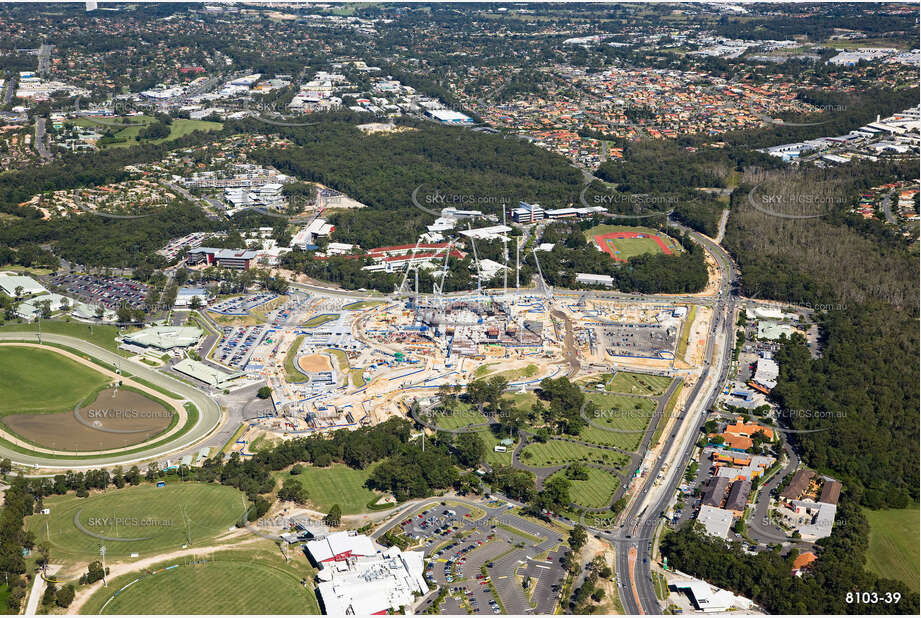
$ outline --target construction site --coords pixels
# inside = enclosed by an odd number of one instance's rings
[[[315,292],[305,299],[280,305],[281,319],[273,313],[261,339],[255,345],[246,370],[266,380],[272,391],[272,407],[251,422],[253,429],[288,436],[377,424],[394,415],[405,415],[413,401],[427,399],[442,385],[461,389],[477,379],[503,377],[512,391],[533,390],[544,378],[584,376],[611,371],[613,367],[673,371],[684,322],[690,318],[687,305],[667,302],[639,303],[590,293],[557,295],[545,284],[536,252],[537,277],[523,286],[519,276],[521,257],[520,242],[515,245],[515,268],[509,267],[509,250],[505,248],[502,288],[483,289],[475,240],[469,236],[464,245],[474,256],[476,290],[446,293],[443,289],[454,242],[449,242],[434,266],[428,253],[420,253],[421,239],[403,256],[405,267],[400,285],[390,297],[363,301]],[[420,289],[419,269],[435,273],[429,290]]]

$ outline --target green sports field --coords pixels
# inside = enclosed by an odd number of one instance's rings
[[[654,239],[648,238],[622,238],[605,240],[604,243],[613,244],[617,252],[617,259],[624,260],[644,254],[654,254],[663,253],[662,249]],[[657,236],[662,239],[664,245],[670,249],[673,254],[681,251],[678,243],[663,233],[650,228],[603,224],[594,227],[584,232],[586,239],[598,245],[595,237],[616,232],[630,232],[652,236]],[[607,247],[598,246],[600,250],[607,251]]]
[[[35,534],[36,542],[48,544],[56,560],[86,562],[99,555],[99,546],[105,543],[108,556],[114,559],[126,558],[135,551],[143,558],[167,551],[178,550],[184,545],[203,546],[229,530],[242,516],[246,508],[244,495],[235,488],[214,484],[172,482],[160,489],[148,484],[112,490],[81,499],[73,495],[48,497],[43,503],[50,511],[49,515],[37,514],[27,517],[26,528]]]
[[[320,468],[305,465],[302,474],[292,476],[287,471],[275,473],[275,477],[279,480],[279,487],[285,478],[296,478],[307,491],[309,500],[315,509],[325,513],[335,504],[339,504],[343,514],[355,514],[369,511],[368,504],[377,499],[378,495],[363,486],[373,470],[373,465],[363,470],[353,469],[343,464],[334,464],[327,468]]]
[[[627,460],[626,456],[612,451],[590,447],[585,445],[559,440],[552,439],[544,443],[531,443],[522,450],[520,460],[527,465],[538,467],[544,467],[560,465],[579,461],[597,463],[617,467],[623,465]]]
[[[50,350],[10,346],[1,346],[0,351],[0,417],[10,414],[46,414],[70,411],[76,405],[96,390],[109,382],[108,378],[93,370]]]
[[[589,508],[602,508],[608,505],[618,485],[619,481],[615,476],[605,471],[590,467],[585,467],[589,478],[585,480],[577,480],[569,479],[570,485],[570,499],[576,504]],[[558,476],[565,476],[564,470],[554,474],[552,478]]]
[[[900,580],[909,586],[915,592],[919,592],[919,507],[915,506],[911,508],[901,509],[875,510],[863,509],[870,524],[869,546],[866,565],[869,570],[882,577]]]
[[[192,558],[181,558],[164,562],[145,572],[136,572],[116,578],[93,595],[82,609],[83,614],[239,614],[319,614],[319,607],[311,586],[301,586],[301,579],[311,580],[314,572],[304,558],[296,558],[287,564],[277,550],[249,551],[227,551],[214,554],[207,562],[195,564]]]

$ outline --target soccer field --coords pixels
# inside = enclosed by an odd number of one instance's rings
[[[0,417],[10,414],[44,414],[71,411],[74,406],[109,381],[104,375],[50,350],[11,346],[0,346]]]
[[[83,608],[82,613],[107,614],[319,614],[319,607],[311,586],[301,586],[301,579],[311,580],[314,570],[301,558],[287,564],[279,554],[262,551],[235,552],[229,551],[216,554],[206,562],[197,564],[190,558],[167,561],[145,572],[136,572],[118,578],[94,594]]]
[[[35,533],[36,543],[48,544],[56,560],[86,562],[98,557],[100,544],[106,545],[108,555],[113,559],[126,558],[135,551],[143,558],[165,551],[178,550],[184,545],[204,546],[234,526],[246,509],[244,495],[236,489],[216,484],[182,483],[175,481],[160,489],[148,484],[112,490],[83,499],[72,495],[47,497],[43,503],[50,511],[49,515],[35,514],[26,519],[26,529]]]
[[[339,504],[343,514],[355,514],[369,511],[368,504],[379,496],[364,486],[365,481],[369,478],[374,466],[370,466],[364,470],[353,469],[343,464],[334,464],[327,468],[321,468],[305,465],[301,474],[292,476],[287,471],[276,473],[275,477],[279,480],[279,486],[287,478],[296,478],[307,491],[310,503],[318,510],[325,513],[335,504]]]
[[[868,569],[882,577],[900,580],[908,585],[911,590],[919,591],[919,510],[917,506],[912,508],[900,509],[875,510],[863,509],[870,524],[869,546],[866,564]]]

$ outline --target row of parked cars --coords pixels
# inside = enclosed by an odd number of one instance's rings
[[[261,325],[253,327],[224,327],[222,339],[214,353],[214,357],[220,362],[240,369],[244,367],[249,357],[252,348],[260,342],[264,329]]]
[[[147,285],[125,278],[78,274],[67,274],[52,277],[51,283],[71,294],[93,304],[100,304],[113,310],[125,305],[135,309],[143,307],[149,291]]]

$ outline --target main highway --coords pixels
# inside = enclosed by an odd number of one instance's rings
[[[728,253],[710,238],[675,224],[708,250],[718,263],[721,280],[715,306],[713,325],[709,333],[703,370],[688,398],[685,412],[665,453],[653,464],[637,497],[629,509],[619,530],[614,533],[599,533],[615,546],[615,567],[620,596],[626,614],[661,614],[662,610],[656,596],[651,571],[656,530],[662,521],[661,514],[671,502],[695,447],[698,427],[704,422],[707,412],[714,403],[728,375],[734,342],[735,313],[737,300],[734,294],[734,285],[737,272]],[[662,480],[657,478],[667,463]],[[635,550],[637,556],[631,561],[631,549]]]
[[[114,365],[118,364],[122,371],[144,380],[178,395],[180,399],[190,401],[199,411],[198,421],[189,431],[159,446],[154,446],[137,453],[102,455],[97,457],[76,459],[65,455],[53,457],[45,456],[38,453],[26,454],[0,444],[0,458],[9,458],[12,462],[33,468],[52,469],[86,469],[108,466],[130,464],[173,456],[208,437],[221,424],[222,414],[220,405],[206,393],[141,363],[133,361],[81,339],[64,335],[44,333],[41,337],[41,342],[59,344],[84,353],[98,360]],[[20,341],[37,342],[37,334],[33,332],[2,332],[0,336],[0,341]],[[124,449],[130,451],[132,447]]]

